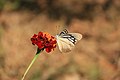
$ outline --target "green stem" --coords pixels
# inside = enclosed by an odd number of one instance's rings
[[[24,80],[25,77],[31,67],[37,58],[39,54],[36,54],[33,59],[32,61],[25,72],[21,80]]]

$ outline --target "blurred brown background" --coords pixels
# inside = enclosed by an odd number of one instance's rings
[[[48,54],[44,52],[38,56],[40,57],[37,59],[24,80],[120,80],[120,0],[0,0],[0,80],[20,80],[22,76],[35,54],[36,50],[36,46],[32,46],[30,39],[34,33],[38,33],[39,31],[43,31],[48,32],[53,35],[60,31],[65,28],[69,30],[69,32],[77,32],[83,34],[83,38],[76,46],[74,50],[69,53],[65,53],[61,54],[57,48],[52,52]],[[58,32],[56,26],[61,26]]]

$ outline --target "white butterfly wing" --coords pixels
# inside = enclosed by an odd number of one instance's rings
[[[57,37],[57,43],[60,51],[63,52],[67,52],[71,51],[74,47],[74,44],[67,39],[66,38],[62,38],[58,36]]]
[[[68,33],[75,37],[77,41],[81,40],[82,38],[82,34],[78,33]]]

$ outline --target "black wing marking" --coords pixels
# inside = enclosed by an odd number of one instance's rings
[[[58,35],[62,38],[66,38],[67,39],[74,44],[78,41],[77,40],[73,35],[69,34],[68,33],[67,29],[65,29],[59,34]]]
[[[73,36],[70,34],[65,34],[60,37],[65,38],[66,38],[71,42],[74,44],[77,42],[77,39]]]
[[[67,34],[68,34],[68,33],[67,29],[65,29],[58,35],[61,36]]]

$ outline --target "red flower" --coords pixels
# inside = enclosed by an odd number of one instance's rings
[[[56,48],[56,44],[57,42],[55,38],[55,37],[52,36],[48,33],[43,32],[39,32],[38,35],[34,34],[31,39],[33,45],[37,45],[40,50],[41,50],[45,49],[47,53],[48,52],[50,52],[55,49],[53,48]]]

